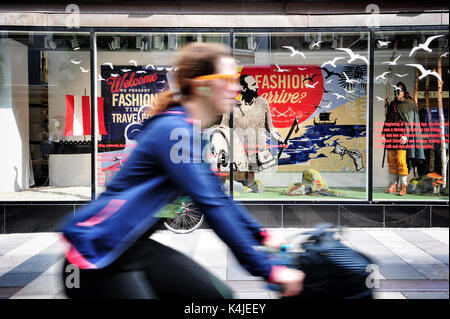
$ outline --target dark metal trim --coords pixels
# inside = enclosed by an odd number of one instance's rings
[[[94,200],[96,197],[96,177],[97,173],[96,166],[96,147],[97,149],[96,123],[97,115],[96,117],[97,91],[97,81],[96,77],[97,71],[96,64],[97,66],[97,50],[96,33],[91,29],[90,36],[90,48],[91,46],[90,55],[90,79],[91,83],[90,88],[90,92],[91,100],[90,98],[91,110],[91,200]]]
[[[374,31],[371,31],[369,37],[369,71],[370,77],[368,77],[369,85],[368,94],[369,92],[368,118],[368,135],[366,135],[368,139],[368,149],[366,153],[368,157],[368,166],[367,173],[368,183],[367,187],[368,201],[371,203],[373,200],[373,110],[374,106],[373,102],[374,88],[374,61],[375,35]]]
[[[180,32],[191,32],[195,33],[206,32],[221,32],[225,33],[240,32],[270,33],[283,32],[363,32],[410,31],[423,31],[448,30],[448,25],[413,25],[409,26],[382,26],[375,28],[371,28],[359,26],[341,27],[269,27],[265,28],[257,27],[87,27],[73,28],[69,29],[65,27],[28,26],[0,26],[0,31],[12,31],[69,32],[78,33],[76,32],[88,33],[92,32],[100,33],[104,32],[125,33],[135,33],[142,32],[144,33],[159,32],[175,33]]]

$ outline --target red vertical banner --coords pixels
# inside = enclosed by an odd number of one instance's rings
[[[64,136],[73,136],[73,131],[74,111],[75,107],[74,96],[72,95],[66,95],[66,119]]]
[[[91,135],[91,129],[90,104],[90,100],[89,96],[82,96],[82,108],[83,128],[83,135]]]
[[[98,119],[99,130],[99,134],[102,135],[107,135],[107,132],[105,127],[104,114],[104,98],[102,97],[98,97],[97,100]]]

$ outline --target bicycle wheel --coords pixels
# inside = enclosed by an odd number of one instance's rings
[[[203,222],[204,217],[201,211],[191,202],[187,203],[182,202],[181,206],[176,212],[175,218],[167,218],[164,222],[165,227],[169,230],[173,232],[183,234],[191,232],[199,227]]]

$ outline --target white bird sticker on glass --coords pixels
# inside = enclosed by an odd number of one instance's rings
[[[379,75],[374,79],[377,80],[381,78],[386,80],[385,76],[391,72],[389,71],[384,72],[383,74]]]
[[[145,68],[148,69],[149,67],[153,69],[155,69],[154,65],[150,64],[148,64],[148,66],[147,64]]]
[[[380,101],[384,101],[384,99],[378,96],[376,96],[377,100]]]
[[[72,62],[74,64],[79,64],[83,61],[79,60],[79,61],[74,60],[70,60],[70,62]]]
[[[396,65],[397,65],[397,63],[398,59],[402,56],[400,55],[396,57],[394,61],[390,61],[382,62],[382,64],[393,65],[391,66]]]
[[[402,78],[408,75],[408,73],[404,74],[399,74],[395,73],[396,76]]]
[[[320,83],[318,81],[313,85],[311,85],[307,83],[305,83],[305,86],[308,88],[316,88],[314,87],[318,84],[316,83]]]
[[[281,69],[276,63],[275,66],[276,66],[278,70],[276,71],[281,72],[287,72],[290,70],[286,69]]]
[[[337,100],[341,99],[345,99],[345,96],[341,95],[337,93],[333,93],[332,95],[335,95]]]
[[[324,66],[329,65],[333,66],[335,69],[336,65],[336,63],[338,60],[345,59],[342,57],[337,57],[332,60],[327,61],[323,63],[321,67],[323,68]]]
[[[441,82],[442,80],[439,74],[435,71],[430,70],[426,70],[421,64],[406,64],[407,66],[411,66],[417,68],[422,74],[417,78],[420,80],[429,75],[432,75],[439,79]]]
[[[136,71],[136,74],[147,73],[147,72],[143,70],[138,70],[140,71]]]
[[[320,48],[320,44],[324,41],[316,41],[318,42],[313,42],[311,45],[311,49],[313,50],[317,47],[319,50]]]
[[[435,39],[445,36],[443,35],[435,35],[437,36],[432,36],[427,38],[425,42],[426,43],[420,44],[412,49],[410,52],[409,57],[411,57],[417,50],[422,49],[428,52],[432,52],[432,49],[429,48],[430,43]]]
[[[369,63],[366,57],[362,56],[363,55],[353,53],[353,52],[351,49],[347,48],[336,48],[336,50],[338,50],[346,52],[350,57],[350,59],[346,62],[351,63],[356,60],[361,60],[365,62],[366,64],[370,64]]]
[[[378,40],[379,48],[384,48],[388,46],[391,42],[392,41],[384,41]]]
[[[129,72],[132,70],[130,69],[121,69],[122,72],[127,73],[125,72]]]
[[[305,55],[301,52],[297,50],[296,50],[291,46],[282,46],[282,47],[287,49],[291,51],[291,53],[290,57],[292,57],[296,55],[301,55],[304,59],[305,57]]]
[[[84,73],[90,72],[89,71],[89,69],[85,69],[82,67],[80,67],[81,71]]]
[[[128,62],[134,64],[134,66],[137,66],[137,62],[135,60],[131,60]]]
[[[108,62],[104,62],[106,63],[103,63],[103,65],[108,65],[112,70],[113,68],[113,67],[112,63]]]

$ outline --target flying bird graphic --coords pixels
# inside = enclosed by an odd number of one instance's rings
[[[432,75],[439,79],[441,81],[442,81],[441,76],[435,71],[430,70],[426,70],[422,65],[418,64],[406,64],[407,66],[411,66],[416,68],[420,70],[422,74],[418,77],[419,80],[429,75]]]
[[[323,68],[326,65],[330,65],[334,67],[335,69],[336,65],[335,63],[339,60],[344,59],[343,57],[337,57],[332,60],[327,61],[323,63],[321,67]]]
[[[315,83],[314,78],[320,75],[317,74],[313,74],[315,75],[310,76],[312,77],[306,78],[301,82],[309,81],[313,82],[314,84],[314,81]]]
[[[383,74],[379,75],[374,79],[377,80],[380,78],[384,79],[386,80],[385,76],[391,72],[389,71],[384,72]]]
[[[384,41],[378,40],[378,43],[381,49],[382,48],[387,47],[391,41]]]
[[[112,63],[108,62],[104,62],[106,63],[103,63],[103,65],[108,65],[112,70],[113,68],[113,67]]]
[[[404,74],[399,74],[395,73],[396,76],[402,78],[408,75],[408,73]]]
[[[318,42],[313,42],[311,46],[311,48],[313,51],[316,47],[320,49],[320,44],[324,41],[316,41]]]
[[[281,69],[276,63],[275,66],[276,66],[278,70],[276,71],[281,72],[287,72],[290,70],[286,69]]]
[[[341,95],[337,93],[333,93],[333,95],[335,95],[337,100],[342,99],[340,98],[345,99],[345,96]]]
[[[369,64],[369,63],[366,57],[362,56],[363,55],[353,53],[353,52],[351,49],[347,48],[336,48],[336,50],[338,50],[346,52],[350,57],[350,59],[346,62],[351,63],[356,60],[358,60],[358,59],[363,61],[367,64]]]
[[[74,64],[79,64],[83,61],[79,60],[79,61],[72,60],[69,61],[72,62]]]
[[[313,85],[311,85],[307,83],[305,83],[305,86],[309,88],[315,88],[315,86],[320,82],[315,82],[315,84]]]
[[[397,63],[398,59],[402,56],[400,55],[397,57],[396,57],[394,61],[390,61],[382,62],[382,64],[393,65],[397,65]]]
[[[435,39],[445,36],[443,35],[435,35],[437,36],[432,36],[427,38],[425,42],[426,43],[420,44],[412,49],[410,52],[409,57],[411,57],[417,50],[422,49],[428,52],[432,52],[432,49],[429,48],[430,43]]]
[[[297,50],[296,50],[291,46],[282,46],[282,47],[287,49],[291,51],[291,53],[290,57],[292,57],[296,55],[301,55],[304,59],[305,57],[305,55],[301,52]]]
[[[327,76],[324,78],[327,79],[333,75],[335,75],[339,77],[340,78],[342,78],[342,76],[338,73],[330,71],[326,68],[325,67],[321,67],[320,69],[325,71],[326,74],[327,72]]]
[[[80,67],[81,71],[84,73],[90,72],[89,71],[89,69],[85,69],[82,67]]]
[[[134,64],[134,66],[137,66],[137,62],[135,60],[131,60],[128,62]]]

